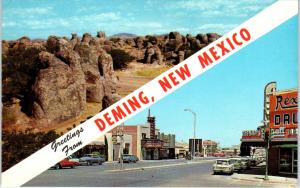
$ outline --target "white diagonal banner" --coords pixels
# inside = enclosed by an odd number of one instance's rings
[[[33,178],[68,156],[96,139],[122,123],[139,112],[153,104],[182,86],[209,69],[213,67],[241,49],[272,30],[298,13],[298,0],[282,0],[275,3],[233,30],[196,53],[187,59],[159,76],[114,104],[100,113],[74,128],[62,136],[33,154],[19,163],[2,173],[2,186],[20,186]]]

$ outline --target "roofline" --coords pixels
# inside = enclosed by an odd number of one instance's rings
[[[290,92],[298,92],[298,88],[293,88],[289,89],[277,91],[274,92],[273,95],[280,94],[282,94]]]

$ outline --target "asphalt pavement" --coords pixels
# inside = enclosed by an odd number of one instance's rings
[[[180,160],[158,161],[141,161],[135,164],[136,163],[125,164],[124,169],[120,170],[120,164],[116,163],[105,163],[101,165],[87,166],[79,166],[74,169],[67,168],[58,170],[54,170],[50,169],[25,184],[24,186],[42,186],[77,187],[82,186],[86,187],[90,186],[105,187],[109,187],[113,186],[120,187],[153,187],[151,186],[168,187],[215,187],[261,187],[259,186],[267,187],[288,186],[285,184],[277,184],[258,181],[258,182],[245,181],[234,179],[229,175],[212,175],[212,169],[213,159],[192,161]],[[294,185],[287,185],[292,187]]]

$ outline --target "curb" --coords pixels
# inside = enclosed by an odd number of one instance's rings
[[[284,177],[281,181],[279,180],[264,180],[263,177],[255,176],[247,178],[248,177],[238,177],[238,175],[236,174],[234,174],[230,177],[233,179],[246,181],[259,182],[273,183],[276,184],[274,183],[280,184],[284,183],[293,184],[297,184],[297,179],[294,180],[296,181],[292,181]]]

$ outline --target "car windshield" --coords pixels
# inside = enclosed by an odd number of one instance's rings
[[[84,157],[92,157],[92,155],[90,154],[85,154]]]
[[[217,164],[222,165],[228,165],[228,161],[224,160],[219,160],[218,159]]]

